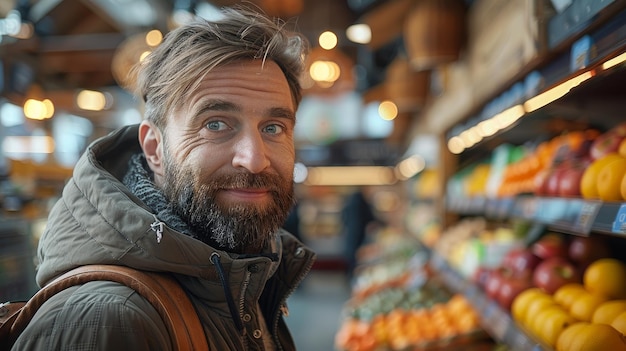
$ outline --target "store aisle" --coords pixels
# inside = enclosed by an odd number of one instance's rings
[[[339,328],[342,308],[344,304],[350,297],[350,287],[343,272],[329,271],[311,271],[301,286],[288,300],[290,314],[286,321],[290,328],[296,344],[298,351],[334,351],[334,340],[335,334]]]

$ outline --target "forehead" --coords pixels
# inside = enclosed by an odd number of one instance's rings
[[[214,98],[231,100],[230,99],[244,98],[248,100],[255,99],[259,102],[270,103],[280,103],[283,107],[294,108],[293,95],[284,73],[274,61],[252,60],[240,60],[215,67],[200,77],[196,85],[187,96],[185,105],[192,104],[209,96]]]

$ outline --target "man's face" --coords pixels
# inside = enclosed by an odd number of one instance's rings
[[[229,251],[247,253],[258,252],[273,238],[273,234],[284,222],[293,204],[293,171],[295,155],[293,139],[295,108],[287,81],[277,64],[271,61],[250,60],[232,63],[212,70],[203,80],[201,84],[177,110],[170,113],[161,143],[163,167],[155,169],[155,181],[172,203],[176,212],[186,221],[203,241]]]

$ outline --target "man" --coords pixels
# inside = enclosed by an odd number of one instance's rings
[[[283,319],[286,299],[308,272],[313,264],[314,254],[291,235],[280,229],[294,202],[292,177],[295,155],[293,137],[296,110],[301,97],[298,79],[303,63],[303,40],[286,32],[281,26],[253,12],[225,9],[225,18],[216,23],[198,22],[172,31],[139,68],[137,85],[139,95],[145,99],[145,119],[140,125],[126,127],[94,142],[78,162],[61,198],[50,213],[48,225],[39,244],[37,282],[42,286],[55,277],[77,266],[96,263],[122,265],[138,269],[171,273],[184,288],[194,305],[201,321],[211,350],[294,350],[295,346]],[[14,350],[171,350],[172,340],[156,310],[130,288],[116,283],[97,281],[63,291],[46,302],[14,346]]]

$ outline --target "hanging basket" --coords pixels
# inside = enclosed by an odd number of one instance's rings
[[[458,60],[463,45],[466,32],[465,7],[462,0],[422,0],[417,2],[405,21],[404,30],[404,42],[413,68],[417,70],[425,70],[434,68],[441,64],[453,62]]]
[[[424,104],[429,94],[430,86],[430,71],[415,71],[406,57],[397,57],[387,68],[385,83],[386,95],[397,105],[400,112],[413,112],[419,110]]]

